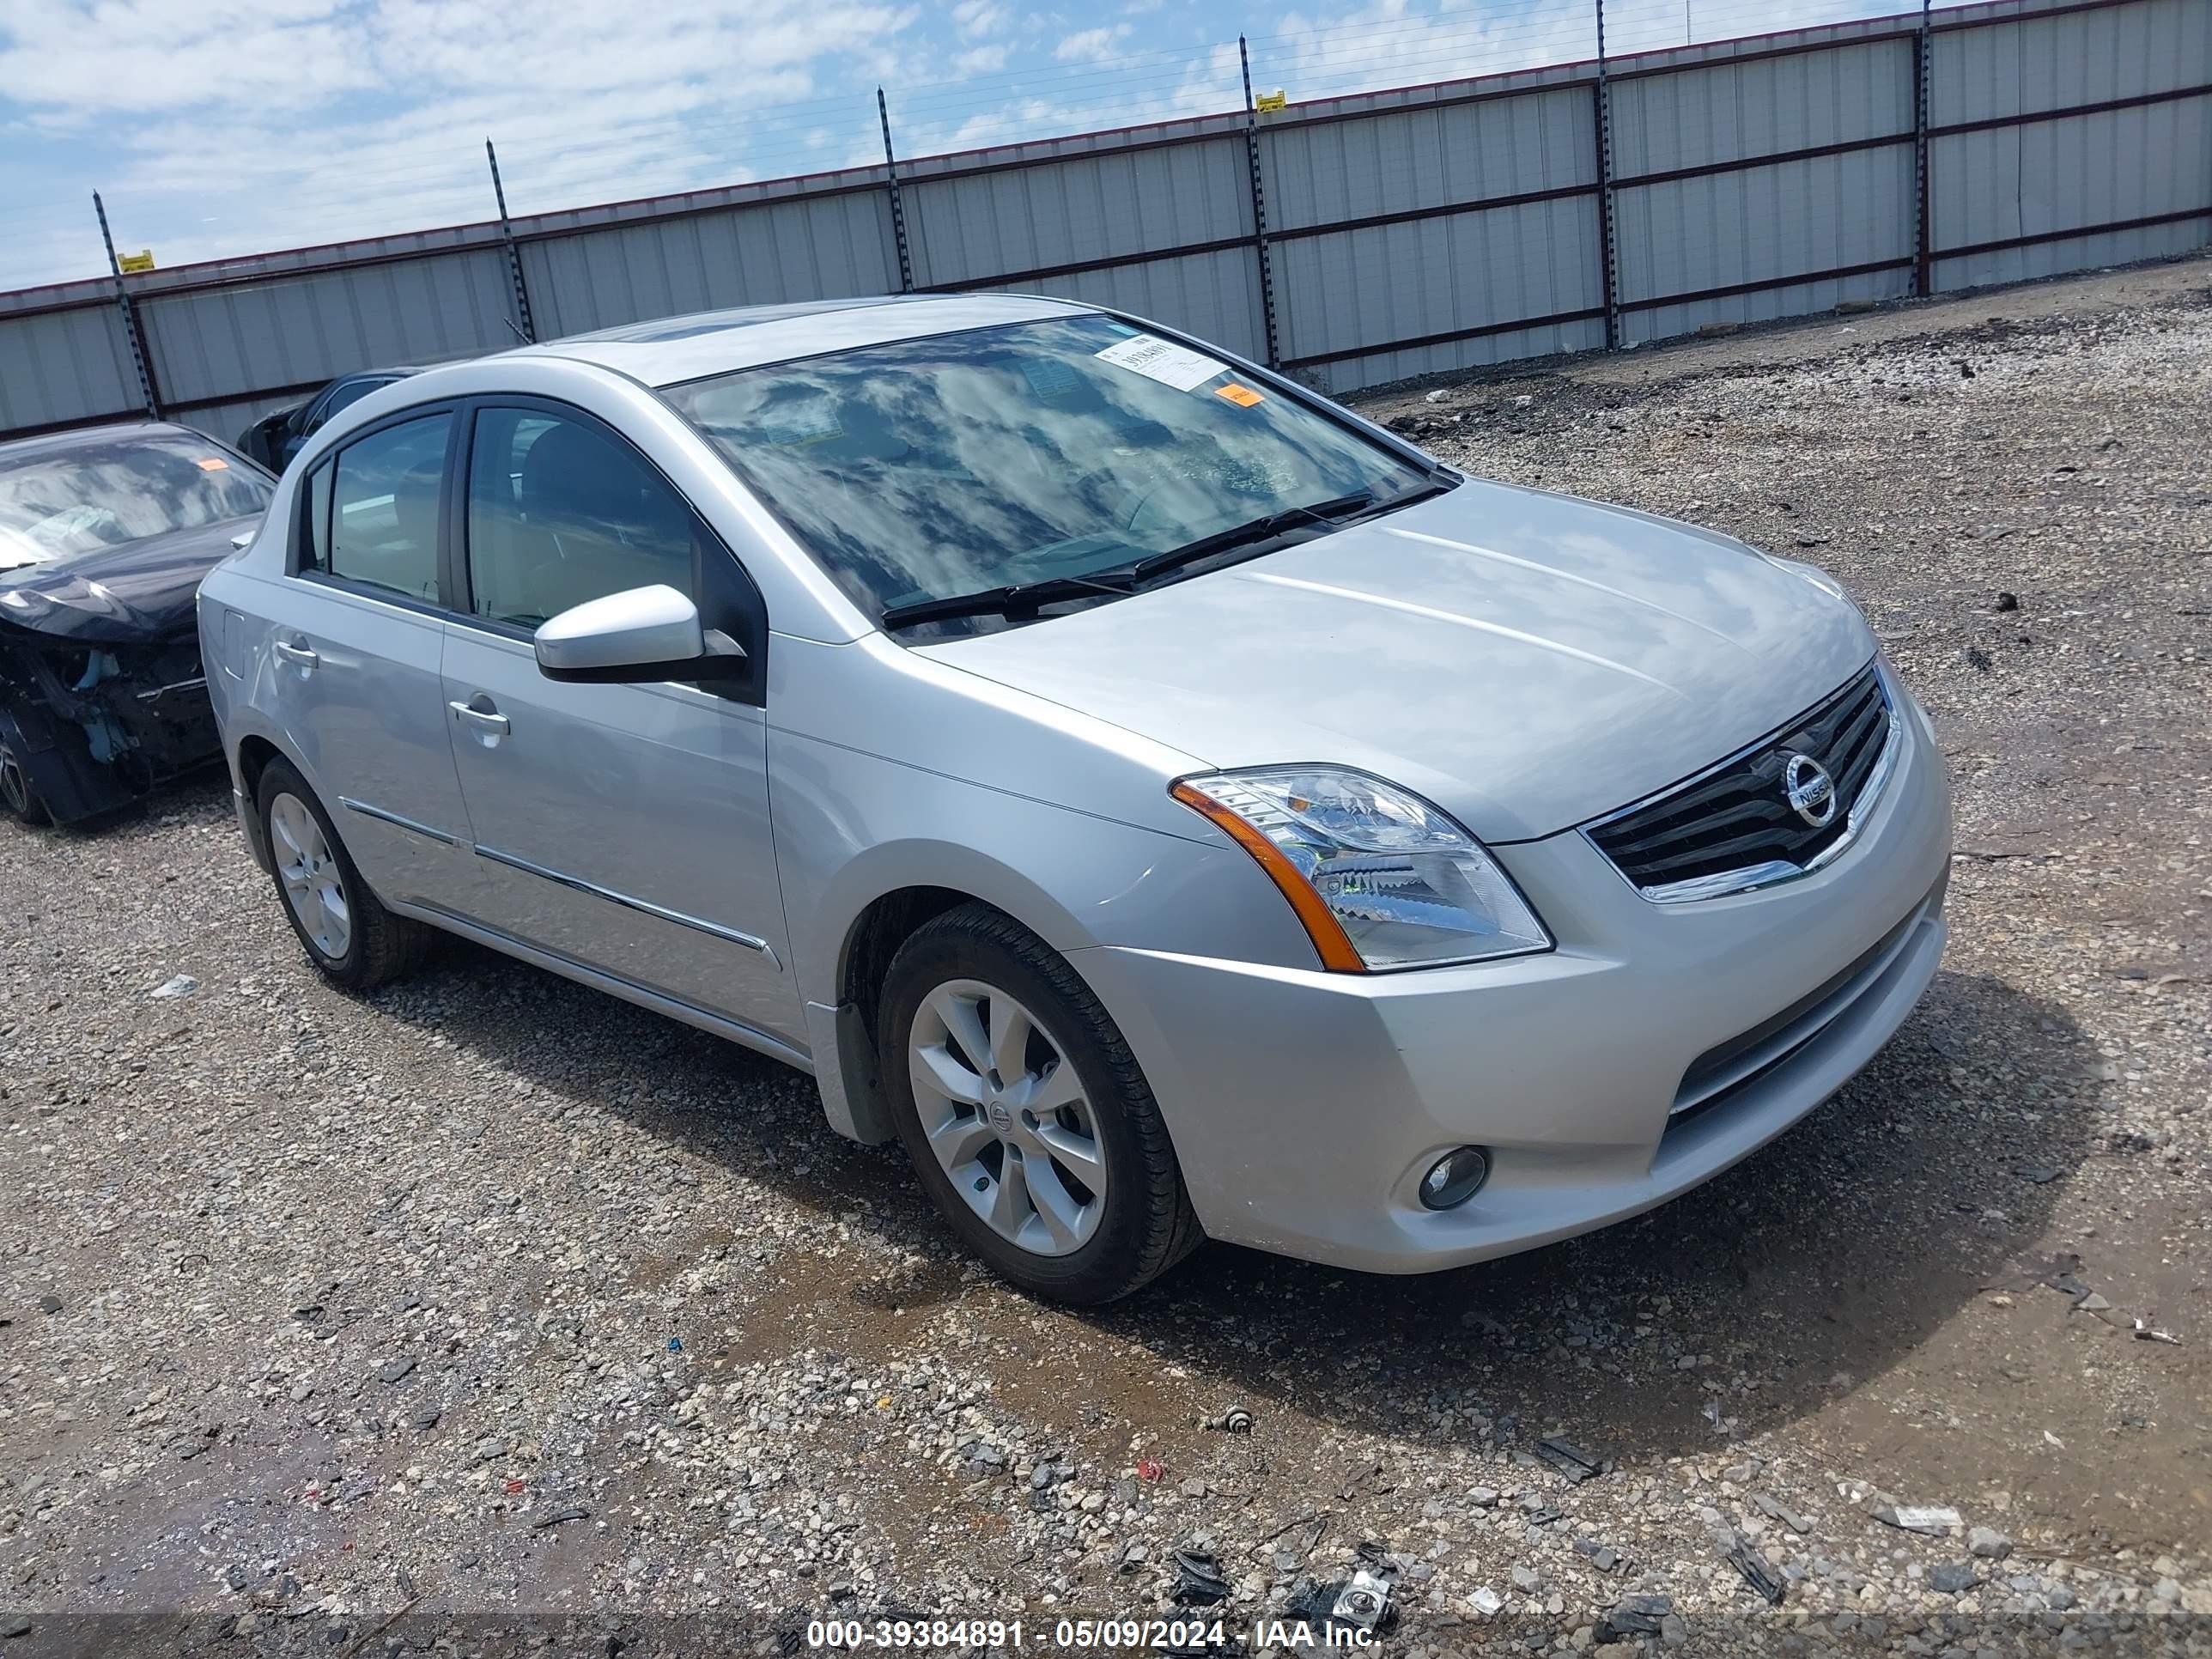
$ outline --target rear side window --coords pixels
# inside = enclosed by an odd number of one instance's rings
[[[629,447],[586,422],[536,410],[489,407],[477,414],[470,466],[467,558],[473,611],[480,617],[530,629],[588,599],[647,585],[667,585],[696,599],[693,575],[698,538],[690,507],[663,478]]]
[[[342,449],[333,461],[325,564],[328,574],[371,587],[433,604],[439,602],[438,555],[441,489],[452,415],[441,413],[377,430]]]

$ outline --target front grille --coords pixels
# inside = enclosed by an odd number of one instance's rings
[[[1780,878],[1812,866],[1847,836],[1854,809],[1880,783],[1893,721],[1888,696],[1872,665],[1778,733],[1661,795],[1589,827],[1590,839],[1648,898],[1698,897]],[[1834,789],[1834,810],[1823,823],[1810,823],[1789,799],[1790,762],[1801,755],[1826,772]]]

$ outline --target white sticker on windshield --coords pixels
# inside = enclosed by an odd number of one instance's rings
[[[1225,365],[1202,354],[1152,335],[1140,333],[1096,352],[1099,359],[1154,380],[1179,391],[1188,391],[1227,371]]]

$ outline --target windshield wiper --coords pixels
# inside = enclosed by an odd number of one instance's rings
[[[1112,574],[1126,576],[1136,584],[1220,552],[1269,540],[1311,521],[1332,526],[1376,506],[1374,493],[1362,489],[1314,503],[1284,509],[1146,557]]]
[[[1062,576],[891,606],[880,614],[879,625],[887,630],[934,621],[981,616],[1030,617],[1044,605],[1099,593],[1125,598],[1133,588],[1125,571],[1112,570],[1089,576]]]
[[[890,607],[882,613],[879,624],[887,629],[929,622],[982,615],[1033,616],[1040,606],[1097,592],[1124,598],[1150,579],[1222,552],[1264,543],[1310,523],[1334,528],[1376,511],[1389,511],[1442,492],[1457,480],[1433,477],[1407,491],[1379,502],[1372,491],[1364,489],[1273,513],[1129,563],[1079,575],[1061,576]]]

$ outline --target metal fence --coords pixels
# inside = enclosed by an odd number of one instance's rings
[[[1336,391],[1549,352],[1632,346],[1717,323],[1753,321],[2179,252],[2212,242],[2212,0],[1999,0],[1614,58],[1584,62],[1256,111],[1221,114],[514,219],[398,235],[0,295],[0,436],[159,411],[225,437],[343,372],[380,364],[426,362],[655,316],[745,304],[915,290],[1023,289],[1110,305],[1161,319]]]

